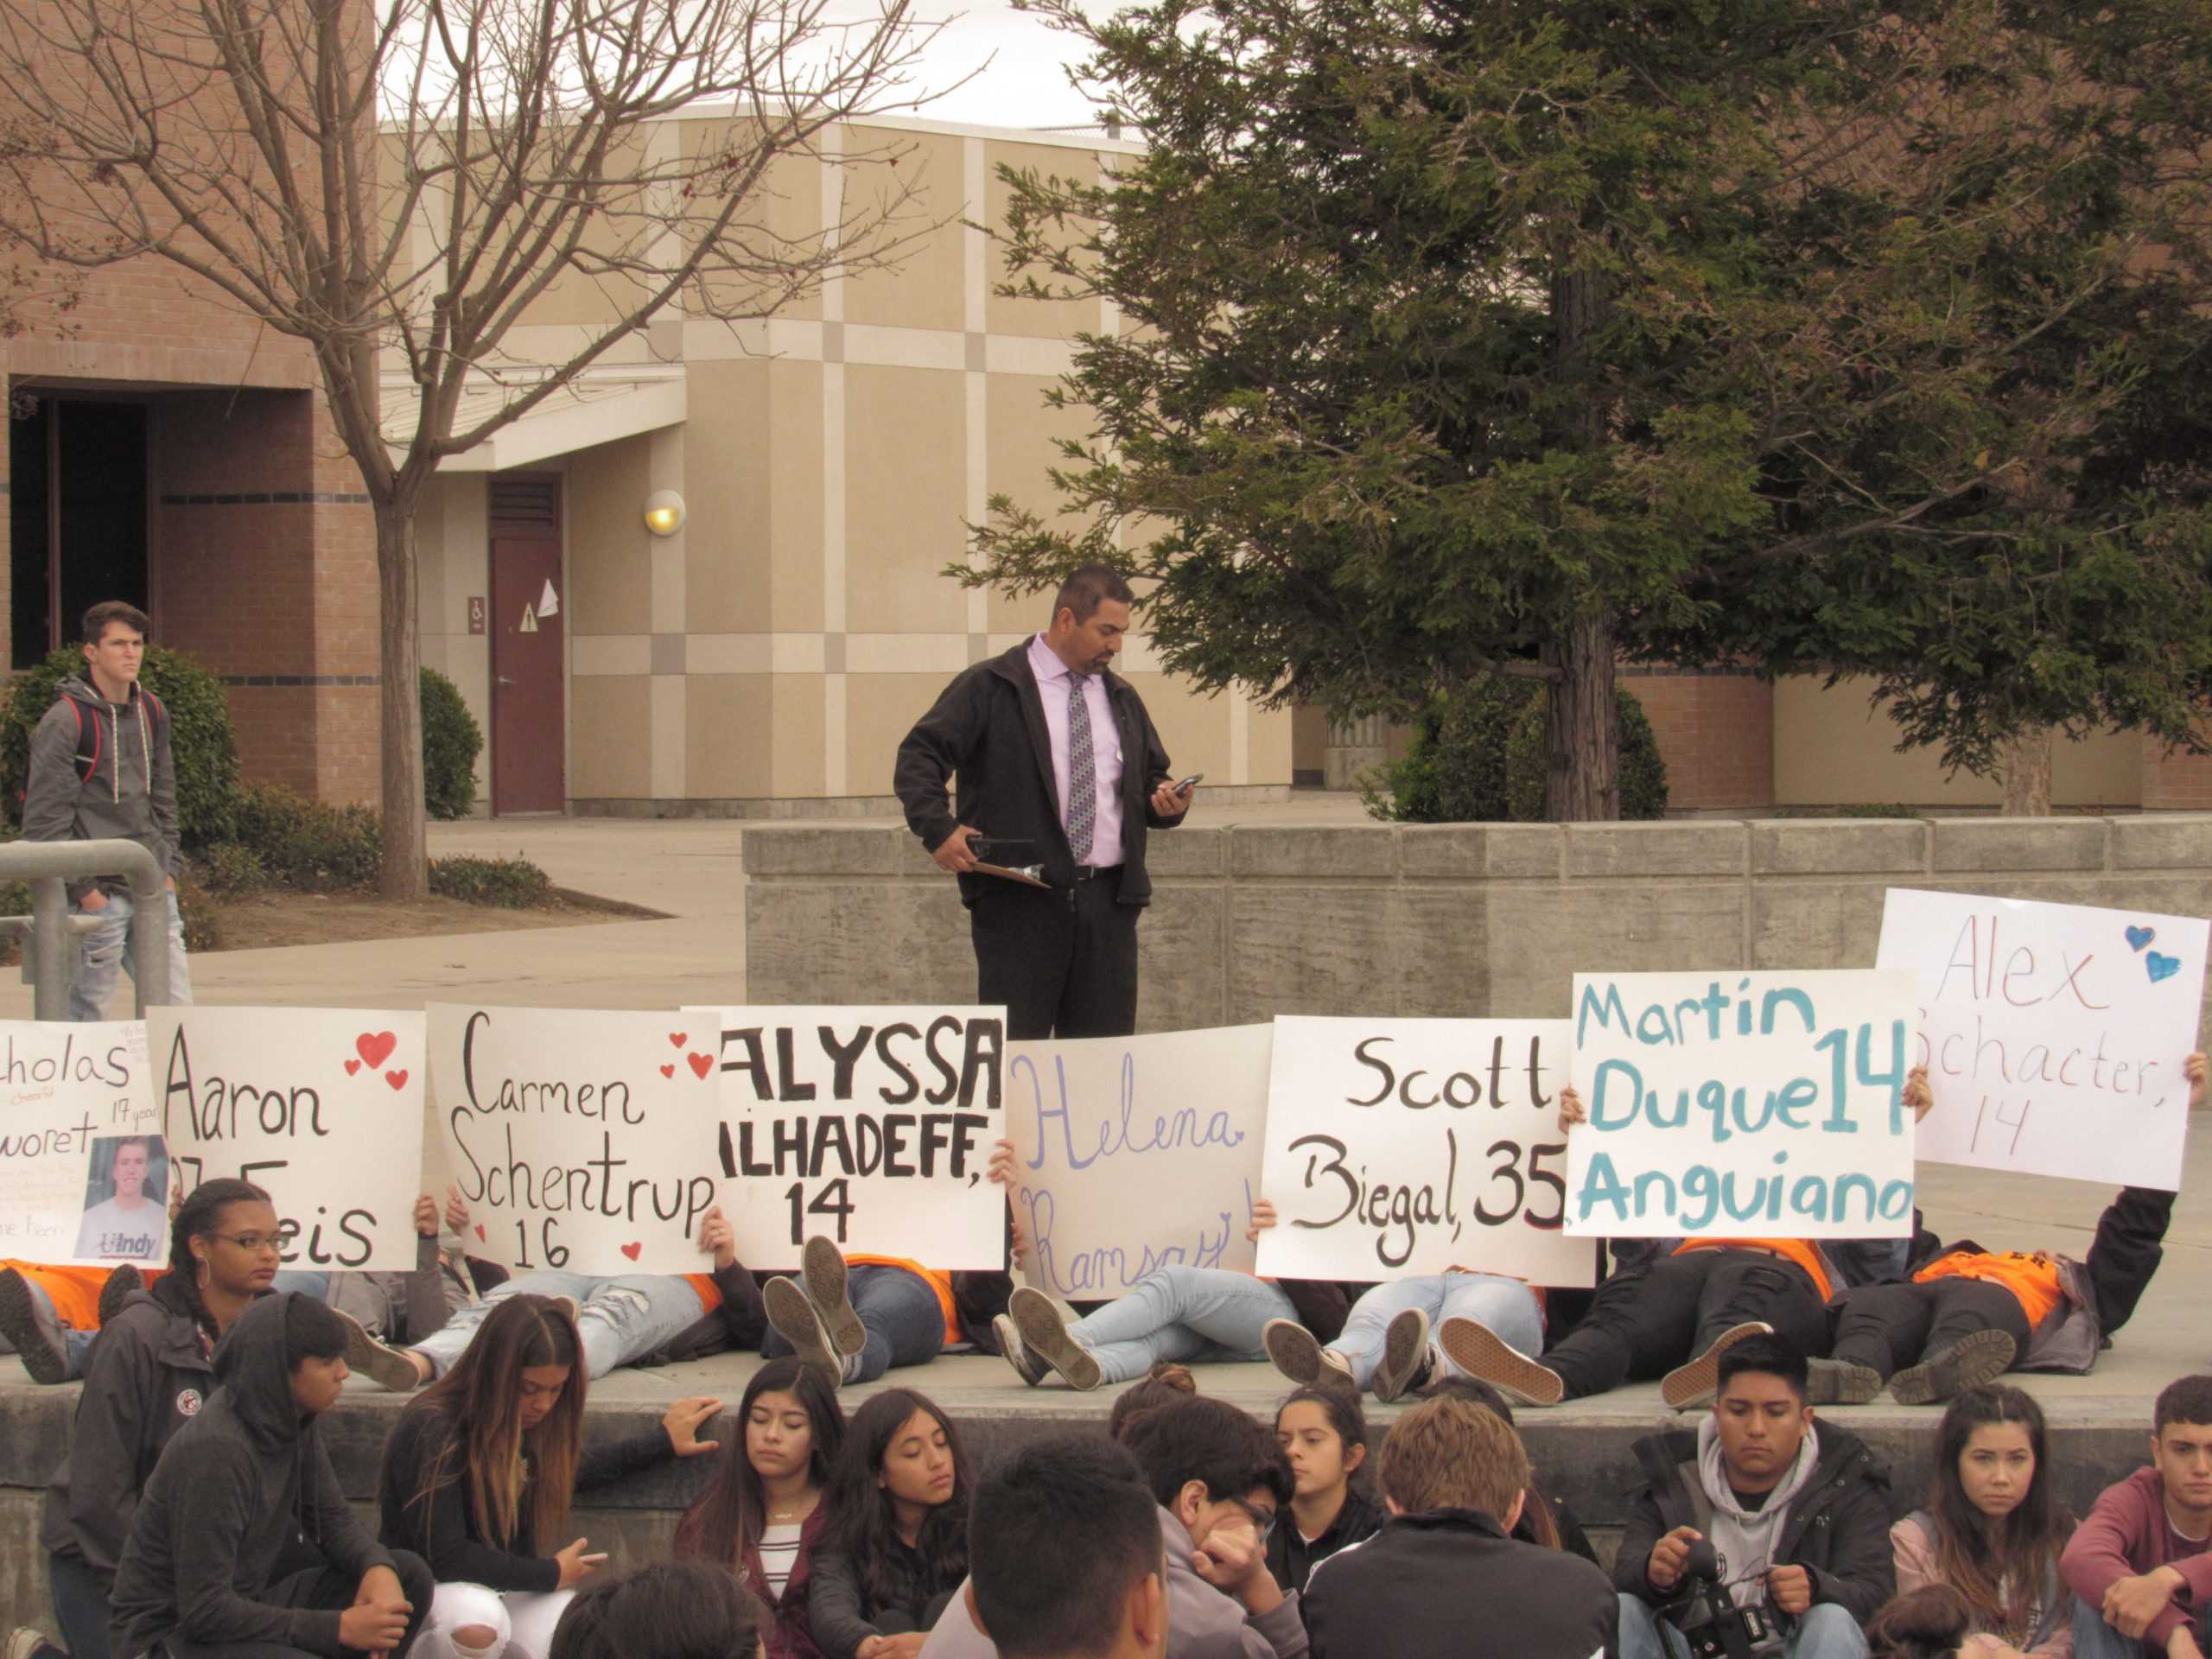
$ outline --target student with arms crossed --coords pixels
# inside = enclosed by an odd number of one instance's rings
[[[2204,1624],[2212,1591],[2212,1375],[2179,1378],[2162,1391],[2154,1404],[2151,1466],[2105,1490],[2066,1548],[2060,1568],[2075,1598],[2073,1648],[2077,1659],[2201,1659],[2207,1652]]]
[[[111,1644],[118,1659],[161,1653],[171,1659],[287,1659],[306,1653],[337,1656],[347,1650],[405,1656],[429,1609],[434,1584],[420,1557],[382,1548],[353,1515],[317,1431],[317,1420],[337,1402],[346,1378],[346,1327],[326,1306],[302,1294],[279,1293],[257,1300],[239,1319],[215,1352],[216,1395],[171,1440],[141,1499],[116,1575]],[[321,1562],[277,1577],[279,1560],[296,1560],[302,1547]]]
[[[1708,1539],[1723,1560],[1726,1593],[1738,1607],[1757,1606],[1785,1633],[1789,1659],[1865,1659],[1863,1624],[1895,1592],[1886,1478],[1868,1448],[1848,1431],[1815,1421],[1806,1395],[1808,1368],[1804,1356],[1775,1338],[1751,1338],[1732,1344],[1719,1360],[1718,1392],[1711,1412],[1696,1432],[1678,1431],[1637,1442],[1636,1455],[1651,1483],[1632,1508],[1615,1561],[1614,1584],[1620,1592],[1620,1659],[1687,1659],[1691,1650],[1669,1615],[1681,1616],[1692,1545]]]

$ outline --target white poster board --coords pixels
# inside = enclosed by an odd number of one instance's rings
[[[56,1265],[122,1262],[166,1263],[168,1251],[167,1198],[175,1175],[166,1149],[147,1058],[145,1026],[138,1021],[96,1023],[0,1021],[0,1078],[4,1078],[4,1109],[0,1111],[0,1255]]]
[[[718,1032],[722,1125],[718,1150],[721,1172],[734,1179],[728,1211],[736,1232],[738,1258],[756,1270],[797,1268],[805,1237],[824,1235],[847,1251],[912,1259],[934,1270],[1001,1269],[1007,1265],[1003,1193],[984,1179],[995,1142],[1004,1136],[1005,1012],[1001,1008],[928,1006],[684,1008],[683,1020]]]
[[[1280,1224],[1261,1235],[1257,1270],[1268,1276],[1365,1281],[1440,1273],[1452,1267],[1510,1275],[1548,1287],[1586,1287],[1594,1282],[1595,1252],[1590,1243],[1567,1238],[1560,1226],[1565,1185],[1556,1096],[1567,1076],[1567,1021],[1283,1017],[1275,1020],[1262,1191],[1277,1207]]]
[[[519,1272],[548,1268],[601,1276],[711,1272],[712,1262],[696,1244],[698,1223],[724,1192],[715,1163],[717,1089],[711,1027],[661,1012],[604,1012],[432,1004],[429,1011],[435,1099],[452,1178],[473,1213],[467,1249]]]
[[[1903,1101],[1915,1016],[1912,976],[1905,972],[1866,970],[1575,975],[1573,1077],[1590,1119],[1569,1135],[1567,1230],[1600,1236],[1883,1237],[1909,1236],[1913,1221],[1913,1114]]]
[[[1011,1043],[1007,1065],[1007,1121],[1018,1160],[1014,1203],[1032,1243],[1022,1273],[1027,1282],[1063,1300],[1105,1300],[1119,1296],[1154,1268],[1172,1264],[1250,1272],[1255,1251],[1246,1235],[1259,1183],[1273,1030],[1262,1025],[1116,1038]]]
[[[1882,967],[1913,974],[1919,989],[1920,1036],[1914,1059],[1929,1066],[1935,1105],[1919,1131],[1919,1155],[1935,1161],[2177,1191],[2181,1178],[2190,1094],[2183,1063],[2197,1045],[2209,931],[2202,918],[1893,888],[1887,893],[1878,959]]]
[[[289,1268],[411,1270],[417,1262],[413,1208],[422,1188],[425,1016],[397,1011],[162,1006],[149,1012],[148,1040],[169,1147],[186,1197],[203,1180],[240,1178],[267,1190],[282,1221],[283,1264]]]

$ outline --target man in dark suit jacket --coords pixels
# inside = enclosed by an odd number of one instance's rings
[[[1077,569],[1058,590],[1047,630],[957,677],[900,744],[893,781],[909,823],[938,865],[958,877],[977,957],[979,1001],[1008,1008],[1008,1034],[1015,1039],[1126,1035],[1135,1029],[1137,919],[1152,894],[1144,863],[1147,828],[1173,828],[1188,810],[1192,791],[1172,786],[1168,758],[1136,691],[1109,666],[1127,636],[1133,594],[1121,575],[1104,566]],[[1027,846],[1003,856],[1007,863],[1039,865],[1048,891],[981,873],[971,843],[976,836]],[[957,774],[957,812],[946,799],[947,779]]]

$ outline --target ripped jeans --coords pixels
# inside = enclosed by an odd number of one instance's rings
[[[575,1592],[500,1592],[471,1583],[442,1583],[437,1586],[429,1617],[410,1654],[416,1659],[547,1659],[555,1628]],[[461,1640],[463,1630],[480,1639],[472,1642]]]
[[[435,1376],[442,1376],[467,1349],[477,1328],[504,1298],[518,1294],[574,1297],[579,1306],[578,1322],[588,1376],[593,1381],[665,1347],[702,1318],[704,1311],[699,1294],[685,1278],[674,1275],[634,1275],[597,1277],[551,1270],[535,1270],[512,1277],[481,1300],[454,1311],[444,1326],[410,1349],[429,1360]]]

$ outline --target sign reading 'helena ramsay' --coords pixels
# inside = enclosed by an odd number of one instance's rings
[[[0,1255],[55,1265],[166,1262],[168,1248],[167,1198],[173,1177],[148,1067],[145,1027],[138,1022],[88,1023],[0,1021]]]

